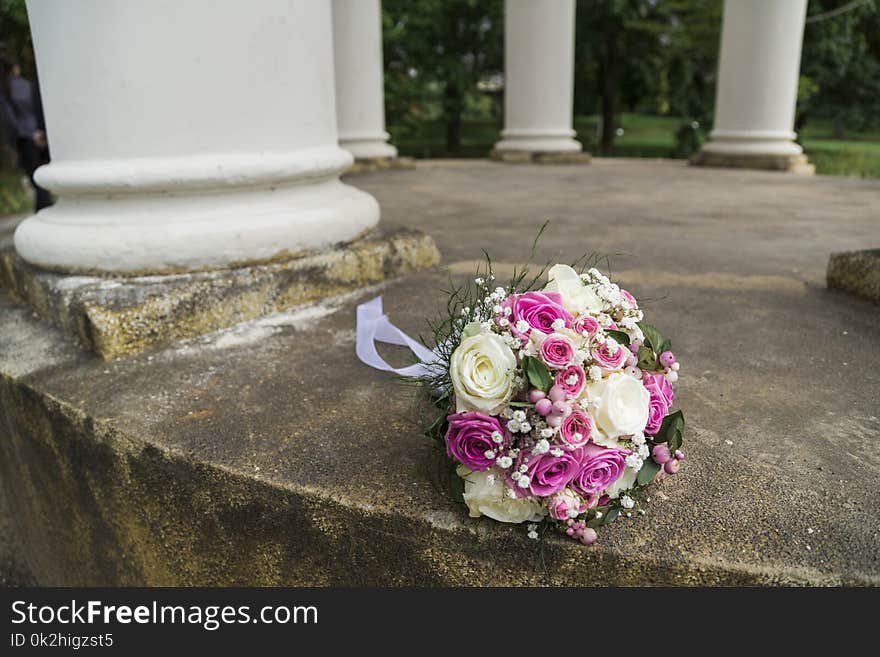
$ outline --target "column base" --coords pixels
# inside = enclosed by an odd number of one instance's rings
[[[779,171],[801,175],[815,175],[815,165],[809,163],[806,154],[736,154],[701,151],[690,159],[691,164],[697,166],[767,170]]]
[[[370,157],[368,158],[356,158],[353,164],[343,173],[348,174],[379,171],[393,169],[414,169],[416,165],[415,159],[410,157]]]
[[[386,131],[378,134],[370,133],[339,134],[339,147],[350,153],[355,160],[380,158],[395,159],[398,155],[397,148],[387,142],[390,136]]]
[[[556,164],[589,164],[592,158],[590,153],[581,151],[539,151],[517,150],[505,150],[493,149],[488,156],[492,160],[507,163]]]
[[[174,275],[129,277],[68,276],[33,267],[11,251],[0,253],[0,286],[8,288],[14,296],[30,305],[38,315],[53,322],[77,338],[82,347],[108,360],[179,340],[192,338],[262,317],[300,307],[439,264],[440,255],[432,238],[420,232],[404,229],[388,230],[380,228],[357,240],[286,260],[266,264]],[[236,329],[229,329],[234,340]]]
[[[380,205],[371,195],[339,181],[338,176],[353,161],[350,154],[334,145],[280,153],[257,153],[80,162],[54,162],[40,168],[35,175],[39,183],[59,196],[56,204],[23,221],[14,234],[15,248],[21,257],[37,267],[67,273],[132,276],[168,274],[261,263],[329,247],[353,240],[379,224]]]

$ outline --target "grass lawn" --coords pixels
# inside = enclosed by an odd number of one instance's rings
[[[868,178],[880,178],[880,132],[852,133],[841,139],[833,139],[830,121],[816,120],[806,126],[801,137],[802,144],[811,161],[815,164],[819,174],[838,175]],[[625,113],[619,119],[623,134],[615,140],[616,155],[627,157],[673,157],[675,149],[675,133],[682,121],[675,117],[652,116]],[[392,140],[402,154],[421,158],[446,157],[444,125],[434,122],[419,126],[419,134],[412,134],[399,127],[389,126]],[[492,121],[466,121],[462,127],[462,150],[457,157],[485,157],[498,137],[500,125]],[[597,139],[597,116],[578,116],[573,123],[586,150],[594,152]]]

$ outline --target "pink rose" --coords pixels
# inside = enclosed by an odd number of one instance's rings
[[[575,493],[569,487],[547,498],[546,503],[550,516],[557,520],[567,520],[585,512],[588,508],[583,499]]]
[[[626,304],[623,304],[631,308],[637,308],[637,302],[633,295],[626,290],[621,288],[620,293],[623,300],[625,300]]]
[[[515,491],[518,497],[524,497],[530,495],[545,497],[562,490],[580,471],[582,455],[579,450],[565,451],[559,456],[555,456],[552,451],[541,454],[533,454],[531,450],[521,450],[515,463],[514,473],[519,473],[521,466],[526,465],[526,470],[517,480],[509,479],[508,486]]]
[[[667,379],[663,373],[657,373],[643,370],[642,375],[642,380],[643,384],[648,391],[652,393],[652,398],[655,394],[663,396],[668,406],[671,406],[674,400],[674,393],[672,385]]]
[[[500,449],[510,444],[510,434],[500,423],[498,419],[476,412],[466,412],[451,415],[447,417],[449,424],[445,438],[448,455],[454,460],[464,465],[473,471],[485,471],[494,465],[496,455]],[[502,443],[495,443],[492,436],[496,432],[502,436]]]
[[[649,413],[649,418],[643,433],[654,436],[659,430],[663,420],[667,414],[674,398],[672,386],[663,374],[657,374],[643,370],[642,377],[643,385],[650,392]]]
[[[553,333],[545,338],[540,346],[540,356],[544,363],[549,367],[553,369],[559,369],[568,366],[574,358],[575,352],[574,346],[568,338],[560,334]]]
[[[566,447],[574,449],[586,445],[590,438],[593,428],[592,420],[581,410],[574,408],[571,413],[563,418],[559,428],[559,435],[562,442]]]
[[[579,397],[583,390],[586,382],[586,375],[582,367],[578,365],[570,365],[556,373],[555,384],[564,391],[567,398],[572,399]]]
[[[511,313],[508,317],[511,333],[525,341],[533,328],[547,335],[554,331],[553,322],[562,319],[565,327],[570,329],[573,319],[570,313],[564,309],[559,293],[541,292],[528,292],[520,295],[511,295],[501,304],[502,308],[511,307]],[[529,326],[524,332],[519,325],[519,321],[523,321]]]
[[[630,352],[618,344],[613,349],[609,349],[609,341],[601,343],[595,343],[591,350],[591,354],[599,367],[606,370],[616,370],[621,368],[625,363]]]
[[[648,421],[645,426],[644,433],[650,436],[656,435],[662,424],[662,422],[668,412],[669,408],[662,396],[658,396],[652,393],[649,405],[649,412]]]
[[[599,324],[597,320],[590,316],[583,316],[574,321],[573,328],[578,334],[591,336],[596,334],[599,329]]]
[[[625,458],[630,452],[625,450],[601,447],[593,443],[589,443],[581,449],[581,466],[580,470],[571,482],[572,489],[583,497],[591,507],[596,502],[599,495],[619,478],[623,474],[625,467]]]

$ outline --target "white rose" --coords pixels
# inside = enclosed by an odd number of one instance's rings
[[[572,267],[562,264],[556,264],[548,272],[549,281],[543,290],[547,292],[555,292],[560,294],[564,308],[574,315],[582,315],[600,312],[603,307],[602,301],[591,287],[586,286],[578,274]]]
[[[457,411],[479,411],[491,415],[499,413],[513,394],[516,358],[513,352],[499,335],[490,333],[474,335],[463,340],[452,355],[450,362],[450,374],[456,398]]]
[[[593,416],[599,429],[608,438],[616,438],[620,436],[636,434],[643,431],[648,420],[650,394],[639,380],[627,374],[614,373],[604,379],[588,385],[588,393],[591,400],[600,397],[599,405],[594,409]]]
[[[494,468],[483,472],[472,472],[466,467],[459,465],[456,471],[464,481],[465,487],[463,498],[469,509],[469,515],[476,518],[484,515],[497,521],[506,523],[539,522],[547,512],[536,497],[511,498],[504,483],[504,473]]]
[[[622,475],[604,491],[612,499],[616,499],[622,491],[631,489],[635,484],[637,477],[637,472],[632,469],[633,468],[626,467]]]

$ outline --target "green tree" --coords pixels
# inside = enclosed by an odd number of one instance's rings
[[[835,137],[843,137],[846,129],[864,130],[880,126],[880,14],[877,0],[872,0],[835,15],[832,10],[842,7],[840,0],[810,0],[807,23],[805,27],[801,73],[810,85],[812,93],[799,98],[797,126],[800,130],[813,115],[833,119]]]
[[[21,66],[23,74],[33,80],[35,73],[35,64],[28,18],[24,0],[0,0],[0,53]]]
[[[391,120],[407,122],[426,118],[431,103],[437,103],[446,129],[446,146],[450,153],[459,152],[461,145],[461,122],[468,100],[477,95],[477,82],[502,69],[503,4],[501,0],[383,0],[383,15],[387,110]]]
[[[668,79],[669,97],[669,113],[681,117],[687,121],[694,120],[706,127],[710,124],[714,106],[722,14],[722,0],[667,0],[668,8],[671,15],[664,70]]]
[[[617,128],[616,117],[622,103],[630,106],[643,101],[654,111],[662,77],[665,44],[668,38],[670,15],[666,4],[652,0],[579,0],[577,5],[576,44],[576,108],[583,110],[585,97],[588,101],[596,98],[600,106],[601,128],[599,151],[604,155],[612,155]]]

